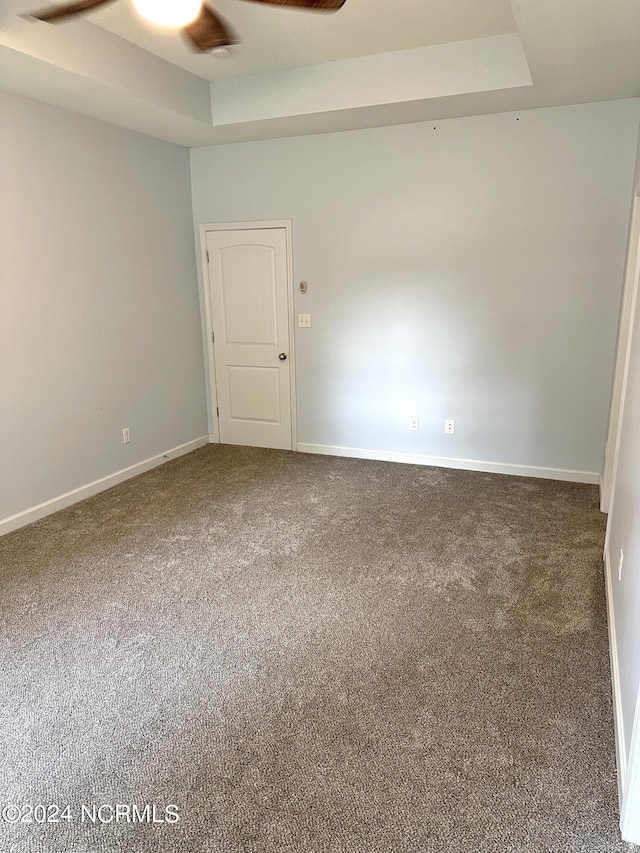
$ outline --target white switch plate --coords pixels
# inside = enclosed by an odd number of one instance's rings
[[[444,432],[451,435],[455,434],[455,420],[445,420]]]
[[[410,416],[409,419],[409,430],[415,431],[419,430],[419,418],[416,416]]]
[[[122,429],[123,443],[125,444],[130,443],[131,437],[130,432],[130,428],[128,427]]]
[[[311,319],[310,314],[298,314],[298,326],[302,328],[307,328],[311,327]]]

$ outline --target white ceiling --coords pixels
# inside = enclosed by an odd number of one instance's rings
[[[516,28],[509,0],[348,0],[340,11],[333,13],[312,13],[294,8],[270,7],[240,0],[215,0],[211,5],[223,17],[239,39],[228,60],[194,54],[188,49],[179,34],[148,23],[136,13],[132,0],[119,0],[96,12],[92,19],[96,24],[205,79],[211,80],[310,65],[386,52],[515,32]]]
[[[348,0],[340,11],[330,14],[264,6],[242,0],[215,0],[214,5],[241,39],[228,59],[193,54],[179,33],[149,24],[138,16],[131,0],[116,0],[102,9],[69,22],[54,25],[24,20],[19,16],[35,7],[29,0],[4,0],[0,18],[0,83],[1,87],[187,146],[346,129],[498,111],[640,96],[640,0]],[[37,9],[47,0],[34,0]]]

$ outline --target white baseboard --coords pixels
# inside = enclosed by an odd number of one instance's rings
[[[600,473],[594,472],[517,465],[505,463],[443,457],[438,457],[400,452],[341,447],[302,443],[297,444],[297,451],[307,453],[394,462],[493,473],[593,484],[599,484]]]
[[[8,533],[101,492],[179,456],[184,455],[209,443],[209,436],[206,435],[166,451],[166,452],[140,462],[70,491],[4,519],[0,519],[0,535]]]
[[[615,734],[618,795],[620,808],[622,808],[623,799],[627,778],[627,762],[625,746],[624,720],[622,713],[622,702],[620,676],[615,624],[615,615],[613,597],[613,579],[611,571],[611,564],[608,549],[605,547],[604,558],[604,566],[610,660]]]

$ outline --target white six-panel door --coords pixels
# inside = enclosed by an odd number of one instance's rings
[[[210,313],[213,336],[213,355],[220,441],[224,443],[287,449],[292,449],[291,363],[289,311],[289,287],[287,233],[284,227],[206,231],[206,240]]]

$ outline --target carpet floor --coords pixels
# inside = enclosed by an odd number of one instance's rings
[[[605,521],[594,486],[255,449],[211,445],[0,539],[1,663],[0,851],[10,853],[454,853],[616,853],[636,849],[619,841],[613,730],[602,560]]]

